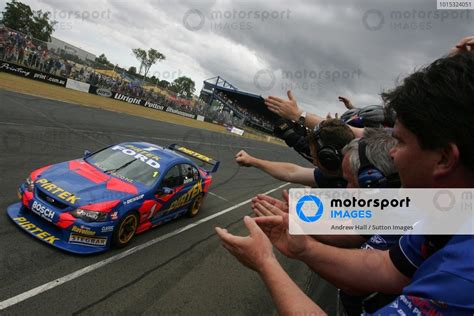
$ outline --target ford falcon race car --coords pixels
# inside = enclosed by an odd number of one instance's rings
[[[135,235],[185,214],[192,217],[198,214],[200,207],[212,181],[212,173],[217,171],[219,162],[181,146],[174,144],[167,148],[144,142],[130,142],[110,146],[91,154],[87,150],[83,158],[44,167],[33,171],[23,184],[19,186],[18,195],[21,201],[8,207],[7,212],[12,221],[31,235],[54,246],[73,253],[86,254],[104,251],[112,246],[125,247]],[[211,171],[199,167],[189,156],[212,166]]]

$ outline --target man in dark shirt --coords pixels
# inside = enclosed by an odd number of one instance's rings
[[[337,119],[329,119],[319,124],[308,138],[315,168],[307,168],[295,164],[282,162],[277,162],[255,158],[242,150],[236,155],[235,160],[239,165],[249,167],[255,167],[267,173],[278,180],[309,186],[313,187],[328,188],[346,188],[347,182],[343,179],[341,165],[343,157],[342,152],[343,147],[349,143],[355,137],[348,126]]]

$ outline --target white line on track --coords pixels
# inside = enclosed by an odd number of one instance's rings
[[[212,192],[208,191],[208,195],[209,194],[218,198],[224,201],[229,202],[231,202],[225,198],[218,195]]]
[[[164,235],[140,245],[136,246],[116,255],[93,264],[47,283],[0,302],[0,311],[33,297],[59,286],[112,263],[120,260],[128,256],[160,242],[175,236],[181,233],[191,229],[199,225],[240,207],[250,202],[251,198],[233,206],[213,214],[200,220],[170,233]],[[269,194],[288,185],[290,183],[286,183],[264,193],[265,194]]]

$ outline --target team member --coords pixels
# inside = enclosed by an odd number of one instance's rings
[[[298,289],[272,255],[272,243],[285,255],[302,260],[325,278],[341,288],[354,292],[380,291],[386,293],[399,295],[395,301],[379,310],[379,314],[432,314],[443,313],[472,315],[474,311],[472,296],[474,289],[474,236],[456,236],[440,239],[427,236],[404,235],[398,244],[389,251],[341,249],[322,244],[307,236],[288,236],[288,216],[264,217],[253,219],[246,217],[244,221],[251,234],[246,237],[236,237],[217,227],[217,232],[225,247],[245,265],[259,272],[270,291],[280,312],[322,313],[321,309]],[[393,135],[399,141],[391,153],[399,173],[403,187],[474,188],[474,143],[471,136],[474,132],[474,53],[459,53],[455,56],[440,59],[405,79],[403,84],[392,91],[383,95],[386,104],[398,114]]]
[[[241,150],[235,157],[236,162],[242,166],[251,167],[255,167],[267,173],[278,180],[305,185],[315,187],[338,188],[342,188],[346,187],[347,183],[342,177],[342,172],[341,165],[343,157],[342,152],[343,147],[351,141],[355,137],[347,125],[336,119],[332,119],[321,122],[309,136],[308,141],[310,145],[311,154],[313,158],[313,164],[318,168],[307,168],[290,163],[270,161],[256,158]]]

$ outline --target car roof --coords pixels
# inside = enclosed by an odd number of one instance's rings
[[[174,151],[167,148],[150,143],[146,142],[126,142],[118,144],[120,146],[127,147],[132,146],[137,147],[159,157],[159,162],[165,169],[169,166],[178,163],[188,163],[195,166],[192,160]]]

